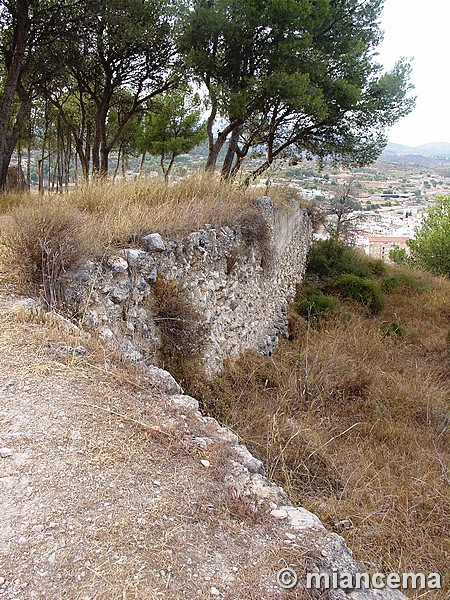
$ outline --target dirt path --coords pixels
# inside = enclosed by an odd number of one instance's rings
[[[272,522],[235,505],[224,482],[233,470],[225,448],[211,443],[205,449],[198,438],[208,436],[208,421],[193,420],[173,408],[164,396],[141,374],[113,365],[103,351],[59,324],[45,322],[21,309],[12,310],[14,299],[0,296],[0,422],[0,598],[20,600],[30,598],[66,600],[153,598],[283,598],[287,593],[276,587],[274,574],[298,545]]]

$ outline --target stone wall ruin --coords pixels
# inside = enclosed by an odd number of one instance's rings
[[[256,349],[269,354],[276,348],[278,334],[287,335],[287,308],[295,293],[295,286],[302,279],[311,238],[311,221],[306,211],[294,199],[282,206],[274,205],[269,197],[260,197],[252,208],[261,218],[255,222],[258,230],[249,233],[242,222],[235,227],[225,226],[218,228],[208,225],[177,240],[164,238],[158,233],[150,233],[142,238],[139,248],[126,248],[111,255],[101,263],[89,261],[75,272],[69,273],[65,285],[65,297],[68,304],[77,306],[83,326],[97,330],[102,338],[120,351],[126,360],[154,362],[164,341],[161,337],[153,300],[157,278],[177,281],[199,316],[204,332],[204,361],[207,372],[220,371],[224,358],[236,355],[247,349]],[[260,235],[265,227],[268,233],[265,237]]]

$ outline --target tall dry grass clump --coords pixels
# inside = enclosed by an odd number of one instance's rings
[[[202,354],[206,341],[207,327],[200,312],[194,307],[180,283],[175,280],[159,276],[152,288],[152,300],[145,302],[153,313],[155,322],[161,339],[161,347],[159,353],[162,362],[162,366],[170,371],[183,386],[186,378],[186,371],[189,371],[189,377],[193,376],[195,372],[200,372],[202,368]]]
[[[3,219],[0,242],[5,249],[6,264],[16,275],[21,286],[34,293],[38,293],[49,307],[58,307],[61,301],[60,284],[62,275],[68,270],[90,256],[96,256],[100,249],[94,223],[90,220],[74,206],[70,205],[67,201],[56,197],[51,203],[46,199],[35,199],[28,203],[22,203],[13,208],[8,217]]]
[[[208,223],[218,227],[239,224],[239,218],[249,230],[248,219],[251,201],[262,194],[256,189],[244,189],[232,182],[225,182],[215,175],[200,172],[168,185],[160,178],[138,178],[134,180],[122,180],[117,182],[97,181],[76,188],[65,194],[48,193],[44,196],[9,194],[0,195],[0,214],[8,215],[14,209],[22,207],[26,210],[47,205],[49,213],[54,208],[59,209],[66,206],[78,211],[95,224],[98,240],[106,247],[110,245],[122,246],[137,242],[143,234],[154,231],[169,235],[185,234],[200,228]],[[286,201],[286,195],[278,193],[277,202],[282,203]]]
[[[0,193],[0,216],[8,213],[15,207],[23,203],[24,199],[24,194],[16,192],[3,191],[5,192]]]
[[[85,258],[101,256],[113,248],[138,245],[143,234],[156,231],[172,237],[181,236],[201,228],[208,223],[219,228],[226,225],[240,228],[245,243],[259,248],[264,265],[270,265],[271,235],[265,219],[252,204],[252,199],[261,194],[256,190],[245,190],[210,174],[197,173],[168,186],[162,179],[148,178],[116,182],[98,181],[85,185],[66,194],[26,195],[0,194],[1,243],[7,250],[8,268],[14,272],[22,284],[37,288],[49,306],[56,306],[59,302],[59,280],[66,271]],[[278,202],[285,202],[284,194],[279,194]]]

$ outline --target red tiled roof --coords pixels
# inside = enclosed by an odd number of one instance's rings
[[[366,236],[370,243],[371,242],[381,242],[406,243],[406,241],[410,238],[406,237],[399,237],[379,236],[381,237],[373,236]]]

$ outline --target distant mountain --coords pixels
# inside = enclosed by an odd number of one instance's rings
[[[443,157],[450,158],[450,143],[444,142],[437,142],[433,143],[429,143],[418,146],[415,149],[417,154],[422,154],[426,156],[430,156]]]
[[[379,159],[384,162],[406,164],[413,164],[425,167],[443,167],[448,168],[450,161],[450,143],[444,142],[436,142],[424,144],[413,147],[403,145],[389,142],[381,155]]]
[[[399,144],[388,142],[388,143],[384,151],[384,152],[395,153],[410,153],[412,152],[412,148],[401,144]]]
[[[384,150],[383,154],[410,155],[414,155],[437,158],[450,158],[450,143],[444,142],[438,142],[428,143],[412,147],[389,142]]]

